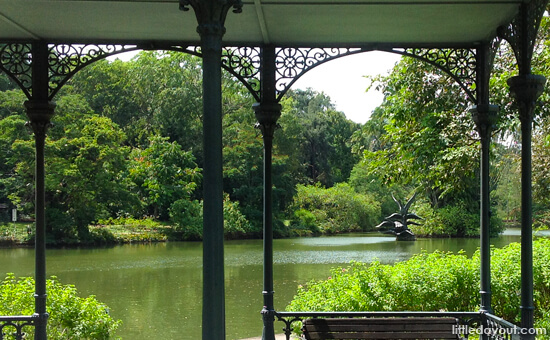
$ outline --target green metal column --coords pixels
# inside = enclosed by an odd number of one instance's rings
[[[521,224],[521,327],[527,329],[532,329],[534,324],[533,315],[534,308],[533,299],[533,276],[532,231],[532,171],[531,167],[532,159],[531,146],[533,115],[537,99],[543,90],[546,79],[541,75],[524,74],[509,79],[508,83],[511,93],[514,97],[518,105],[521,124],[522,139],[521,166],[521,202],[522,200]],[[522,339],[534,339],[534,335],[522,335]]]
[[[204,158],[203,181],[204,192],[203,229],[203,321],[202,333],[204,340],[214,340],[225,339],[224,259],[223,201],[222,129],[221,86],[221,39],[223,32],[222,27],[211,25],[199,25],[198,31],[201,35],[201,45],[203,57],[203,134]]]
[[[263,239],[264,258],[263,277],[263,301],[264,305],[262,311],[263,322],[264,326],[262,334],[262,340],[274,340],[274,315],[275,311],[274,307],[273,266],[273,239],[272,182],[272,156],[273,136],[277,126],[277,121],[281,114],[281,105],[277,103],[276,96],[276,83],[275,48],[272,46],[264,46],[261,52],[261,102],[254,105],[255,114],[257,119],[257,127],[261,129],[264,143],[264,167],[263,182],[264,194],[263,217],[263,228],[264,232]]]
[[[477,105],[473,107],[470,111],[480,137],[481,150],[480,161],[480,296],[481,300],[480,309],[483,312],[487,312],[492,313],[491,302],[490,235],[490,174],[489,176],[491,135],[493,127],[496,122],[499,108],[495,105],[490,105],[489,92],[489,80],[493,62],[494,56],[491,52],[489,44],[484,44],[476,50],[476,83]]]
[[[35,223],[36,227],[35,244],[35,311],[34,315],[36,319],[35,334],[35,340],[47,340],[46,328],[48,316],[46,308],[46,262],[45,229],[45,177],[44,148],[47,129],[50,125],[50,120],[54,113],[55,105],[48,100],[49,87],[48,68],[48,45],[43,42],[35,42],[32,47],[32,99],[24,103],[30,125],[34,133],[36,154],[35,171]]]
[[[203,340],[224,340],[226,336],[225,331],[224,253],[223,198],[222,130],[222,113],[221,72],[222,38],[225,32],[224,24],[228,11],[233,7],[235,12],[241,12],[242,4],[237,0],[220,1],[214,0],[180,0],[180,9],[187,12],[192,5],[198,24],[197,30],[201,39],[201,50],[203,61],[203,137],[204,157],[203,180],[203,281],[202,336]]]
[[[491,302],[490,247],[490,182],[489,170],[490,164],[490,155],[491,133],[498,111],[498,106],[492,105],[478,105],[471,109],[472,116],[480,136],[481,151],[480,162],[480,262],[480,281],[481,311],[492,313]]]

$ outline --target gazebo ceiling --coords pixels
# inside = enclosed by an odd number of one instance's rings
[[[492,38],[496,33],[497,26],[509,23],[517,12],[522,0],[348,0],[344,1],[312,0],[244,0],[243,12],[239,14],[229,13],[226,22],[227,32],[224,39],[226,45],[258,45],[269,43],[281,46],[314,46],[389,44],[396,46],[441,44],[450,45],[474,44]],[[197,22],[194,13],[180,11],[178,0],[0,0],[0,40],[20,39],[24,40],[43,39],[48,41],[87,42],[113,42],[142,43],[146,42],[199,44],[199,38],[196,32]]]

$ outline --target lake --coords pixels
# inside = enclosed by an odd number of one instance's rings
[[[48,249],[47,254],[47,276],[56,275],[63,284],[74,284],[82,296],[92,294],[111,308],[111,315],[124,321],[117,334],[124,339],[179,339],[188,340],[201,338],[202,259],[202,242],[169,242],[153,244],[135,244],[95,249]],[[376,233],[326,237],[285,239],[274,240],[274,274],[275,308],[282,311],[292,299],[298,285],[330,276],[330,268],[347,265],[352,260],[366,262],[378,259],[384,264],[407,259],[411,256],[424,250],[429,251],[440,250],[456,252],[463,249],[470,256],[479,246],[479,239],[420,239],[414,242],[396,242],[395,238]],[[260,312],[262,308],[262,240],[241,240],[225,242],[225,267],[227,339],[232,340],[261,335],[262,327]],[[12,272],[19,276],[32,276],[34,272],[34,250],[19,248],[15,249],[0,249],[1,274]],[[511,229],[491,242],[496,247],[501,247],[511,242],[519,242],[519,230]],[[276,323],[277,331],[283,326]]]

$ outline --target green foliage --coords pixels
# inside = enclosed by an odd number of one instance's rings
[[[480,232],[480,215],[479,211],[469,211],[467,207],[462,204],[453,205],[449,205],[440,208],[434,209],[427,203],[421,203],[417,205],[417,213],[424,218],[420,226],[412,225],[409,227],[417,236],[438,237],[478,237]],[[496,236],[504,230],[504,225],[501,219],[495,216],[491,216],[490,222],[491,228],[491,236]]]
[[[447,76],[437,69],[413,58],[403,58],[395,67],[389,76],[376,79],[378,86],[385,94],[385,99],[372,119],[374,120],[363,132],[366,136],[362,138],[356,135],[354,139],[372,141],[364,149],[363,161],[370,174],[380,178],[384,184],[395,184],[419,186],[434,207],[446,204],[445,198],[452,200],[475,191],[478,181],[473,180],[479,163],[473,123],[467,110],[468,101],[463,91]]]
[[[391,196],[393,193],[395,196],[402,197],[407,196],[406,190],[401,186],[394,184],[384,183],[382,179],[371,173],[366,163],[360,160],[354,167],[351,173],[348,183],[357,193],[368,194],[375,196],[376,201],[380,203],[381,210],[381,214],[378,219],[381,220],[385,217],[395,212],[396,205]]]
[[[114,319],[109,315],[109,310],[107,306],[99,302],[93,295],[85,298],[80,297],[74,285],[63,285],[55,278],[47,279],[48,305],[49,318],[47,325],[48,338],[53,340],[84,339],[94,339],[103,340],[117,338],[113,335],[122,322]],[[17,278],[12,274],[7,274],[6,278],[0,283],[0,315],[32,315],[34,311],[34,281],[31,277]],[[25,328],[30,339],[34,330],[30,328]]]
[[[234,202],[230,200],[229,195],[225,194],[224,197],[223,207],[224,225],[224,232],[225,238],[230,239],[242,238],[246,237],[250,237],[252,233],[252,226],[240,210],[239,202]]]
[[[320,185],[310,186],[299,185],[291,209],[294,219],[294,227],[312,231],[316,228],[307,224],[312,222],[312,218],[306,216],[305,210],[312,214],[317,225],[316,227],[322,234],[332,234],[351,231],[364,230],[371,230],[378,222],[378,218],[380,214],[380,207],[373,197],[368,195],[356,193],[348,184],[342,183],[327,189],[321,187]]]
[[[166,241],[172,233],[172,228],[164,225],[157,221],[149,218],[136,219],[131,217],[124,217],[112,218],[112,217],[105,220],[99,220],[97,225],[91,226],[91,235],[95,244],[123,243],[142,242],[159,242]]]
[[[0,221],[0,245],[6,245],[27,244],[33,240],[34,236],[34,232],[32,224],[28,223],[24,223],[18,222],[14,224],[13,222],[4,222],[6,223]]]
[[[520,220],[521,204],[521,190],[517,190],[521,185],[520,154],[520,148],[516,145],[505,146],[497,144],[493,148],[494,161],[491,164],[491,169],[490,174],[494,189],[491,193],[491,203],[495,210],[498,216],[502,216],[506,220],[512,222]],[[534,200],[537,201],[537,195]],[[535,157],[535,163],[537,162]]]
[[[292,103],[292,114],[296,116],[299,125],[289,127],[288,132],[284,124],[281,138],[287,139],[280,144],[280,148],[286,148],[290,139],[297,141],[290,146],[296,151],[290,153],[300,161],[302,169],[310,184],[319,182],[323,185],[329,187],[337,183],[346,181],[354,165],[359,159],[356,154],[351,153],[351,138],[354,132],[359,129],[360,125],[348,120],[342,112],[336,111],[334,105],[324,93],[318,93],[310,89],[289,91],[289,96]],[[282,116],[282,121],[289,119]]]
[[[132,151],[129,175],[132,181],[136,184],[137,194],[145,204],[147,214],[165,220],[169,217],[168,210],[173,202],[182,199],[189,199],[199,184],[202,177],[191,153],[184,151],[178,143],[168,141],[168,137],[152,136],[148,138],[149,146],[143,150],[136,149]]]
[[[476,311],[479,307],[479,282],[480,265],[479,252],[470,258],[462,253],[457,254],[438,252],[417,254],[408,260],[391,265],[382,265],[378,261],[368,264],[354,262],[349,267],[333,269],[327,280],[313,281],[304,286],[299,286],[297,295],[286,309],[290,311],[436,311]],[[513,322],[518,322],[520,317],[520,245],[516,243],[500,249],[493,249],[492,254],[491,274],[493,307],[495,314]],[[548,325],[548,320],[541,320],[550,310],[550,239],[539,239],[534,242],[534,267],[535,313],[538,325]]]
[[[177,233],[181,235],[181,240],[198,240],[202,239],[203,222],[202,207],[202,202],[194,200],[192,201],[181,199],[174,202],[170,207],[170,220],[172,224],[174,224]]]
[[[203,206],[202,202],[197,201],[179,200],[172,204],[170,211],[171,222],[175,225],[175,229],[178,239],[183,240],[201,240],[203,229]],[[254,235],[252,226],[245,216],[240,210],[240,206],[238,202],[231,201],[228,194],[225,194],[223,205],[224,227],[224,234],[225,238],[230,239],[250,237]]]
[[[294,212],[293,219],[294,223],[295,223],[293,231],[300,236],[315,234],[319,234],[321,231],[319,227],[319,224],[316,217],[313,213],[308,210],[304,209],[299,209]]]

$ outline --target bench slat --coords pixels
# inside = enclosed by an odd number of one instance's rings
[[[427,333],[394,332],[374,333],[368,332],[370,333],[308,333],[306,339],[315,340],[338,339],[336,340],[359,339],[379,340],[392,339],[457,339],[457,335],[453,335],[448,333],[433,333],[425,334]]]
[[[321,324],[319,325],[306,325],[304,326],[306,330],[311,331],[338,332],[343,332],[352,330],[356,332],[365,331],[422,331],[429,332],[427,331],[448,332],[452,332],[455,325],[445,324],[438,324],[428,327],[423,324],[394,324],[390,325],[384,324],[385,325],[375,324],[364,325],[332,324]]]
[[[358,340],[363,339],[459,339],[458,335],[452,332],[458,324],[458,319],[449,317],[431,318],[422,318],[416,317],[406,318],[401,317],[397,318],[338,318],[316,319],[308,319],[303,322],[303,329],[306,339],[314,340],[335,339],[354,339]]]
[[[343,323],[352,325],[357,324],[400,324],[405,323],[409,324],[413,323],[418,324],[426,324],[430,325],[435,324],[457,324],[457,318],[445,317],[432,318],[422,317],[396,317],[394,318],[327,318],[323,319],[319,318],[309,319],[305,320],[305,322],[310,323],[326,322],[337,323]]]

